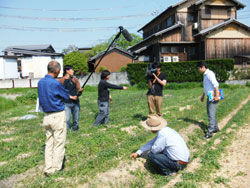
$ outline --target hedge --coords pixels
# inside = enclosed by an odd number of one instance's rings
[[[182,83],[183,82],[199,82],[203,80],[203,76],[198,72],[197,67],[197,63],[200,61],[187,61],[185,62],[181,62],[161,63],[161,71],[165,73],[167,77],[167,81],[170,82]],[[205,60],[206,63],[208,68],[214,72],[218,81],[221,82],[228,80],[230,74],[229,72],[233,70],[234,64],[234,59],[215,59],[213,60]],[[127,67],[128,76],[131,84],[133,85],[142,82],[144,83],[147,82],[145,75],[146,73],[148,63],[135,63],[131,64],[128,64]]]

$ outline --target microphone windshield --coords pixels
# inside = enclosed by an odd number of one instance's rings
[[[132,37],[126,29],[123,29],[121,32],[124,37],[127,41],[131,42],[133,39]]]

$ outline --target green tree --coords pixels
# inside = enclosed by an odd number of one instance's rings
[[[93,47],[90,51],[86,53],[86,55],[88,59],[106,50],[113,40],[115,38],[116,34],[114,34],[105,42],[99,44]],[[120,36],[116,41],[116,46],[117,46],[125,50],[129,47],[132,46],[133,46],[141,41],[143,39],[140,36],[132,33],[131,35],[133,38],[134,39],[130,42],[125,39],[123,35]]]
[[[117,46],[124,49],[125,50],[127,50],[127,48],[133,46],[141,41],[142,41],[142,37],[136,34],[131,33],[131,35],[133,38],[134,39],[130,42],[125,39],[123,35],[122,35],[117,39],[115,43],[116,43]],[[108,40],[108,44],[110,44],[113,40],[115,38],[116,34],[114,35]]]
[[[95,46],[89,51],[85,53],[87,58],[88,59],[106,50],[108,46],[108,43],[106,42],[102,42],[104,43],[101,43]]]
[[[66,54],[64,57],[64,65],[69,65],[73,66],[75,71],[76,75],[80,75],[82,73],[87,73],[88,71],[87,59],[86,55],[83,54],[79,52],[73,52]]]
[[[69,53],[78,51],[78,47],[74,45],[69,45],[68,47],[62,50],[62,53],[65,55]]]

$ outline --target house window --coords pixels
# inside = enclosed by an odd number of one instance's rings
[[[207,14],[211,15],[211,8],[210,7],[206,7],[205,10],[205,14]]]
[[[189,51],[190,56],[194,56],[196,53],[196,48],[194,47],[190,47],[190,53]]]
[[[157,27],[157,32],[160,31],[161,27],[160,29],[160,24],[158,24]]]
[[[162,46],[161,49],[161,53],[169,53],[170,51],[170,50],[169,46]]]
[[[174,16],[170,16],[167,20],[167,27],[169,27],[173,25],[174,23]]]
[[[194,15],[190,14],[188,14],[188,18],[187,16],[188,22],[194,22]]]
[[[177,46],[172,46],[171,49],[171,53],[178,53],[179,51],[179,47]]]

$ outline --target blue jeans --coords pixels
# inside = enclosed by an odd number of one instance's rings
[[[106,124],[109,122],[109,102],[104,102],[98,101],[98,105],[99,109],[100,112],[96,118],[95,123],[94,121],[94,126],[96,126],[103,123]]]
[[[151,151],[148,155],[148,160],[154,165],[155,169],[159,171],[161,175],[162,174],[165,175],[169,175],[174,172],[178,172],[177,171],[182,169],[186,167],[186,165],[179,164],[178,162],[171,159],[166,155],[162,153],[154,154]]]
[[[76,131],[77,130],[79,129],[79,123],[78,125],[79,120],[80,104],[78,103],[65,103],[66,120],[67,126],[68,131],[71,127],[71,113],[73,117],[72,128],[72,129]]]
[[[216,109],[218,101],[212,102],[211,103],[208,99],[207,101],[207,111],[209,122],[209,124],[208,133],[211,134],[218,129],[218,124],[216,118]]]

